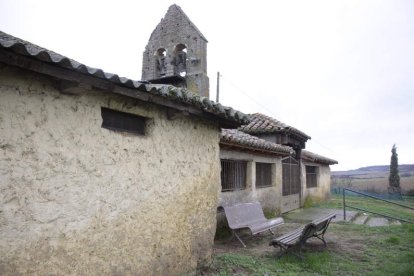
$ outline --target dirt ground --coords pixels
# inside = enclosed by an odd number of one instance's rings
[[[253,256],[268,255],[274,255],[276,258],[280,252],[279,248],[275,248],[269,245],[269,243],[274,236],[269,232],[251,237],[248,232],[242,233],[241,237],[248,247],[244,248],[242,245],[235,237],[230,240],[230,236],[215,241],[214,250],[214,254],[227,253],[239,253]],[[327,250],[339,253],[340,254],[344,253],[351,254],[357,258],[359,257],[363,258],[362,254],[363,254],[365,247],[363,244],[363,237],[357,237],[350,232],[349,233],[341,231],[339,232],[334,230],[336,227],[335,223],[331,223],[325,235],[325,239],[327,243],[327,247],[324,246],[322,241],[315,238],[308,240],[304,250],[320,251]],[[275,237],[277,237],[292,230],[296,229],[303,225],[302,223],[289,222],[277,227],[275,233]]]

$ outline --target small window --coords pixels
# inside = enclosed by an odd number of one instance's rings
[[[126,132],[142,135],[145,135],[145,127],[147,118],[137,115],[118,111],[102,107],[101,108],[101,113],[103,121],[101,127],[115,131]]]
[[[267,187],[272,186],[272,174],[271,169],[272,171],[272,164],[268,163],[261,163],[257,162],[256,165],[256,187],[260,188],[263,187]]]
[[[317,187],[317,167],[315,166],[306,166],[306,184],[307,188],[310,188]]]
[[[241,190],[246,188],[246,179],[247,163],[246,161],[226,160],[221,160],[221,177],[222,191],[228,191]]]

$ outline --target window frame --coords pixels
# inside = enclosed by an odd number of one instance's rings
[[[264,188],[273,186],[272,167],[273,163],[255,162],[256,164],[255,168],[256,176],[256,188]]]
[[[124,112],[104,107],[101,107],[101,112],[102,122],[101,127],[110,130],[117,132],[130,133],[136,135],[144,136],[146,133],[146,127],[148,118],[138,115]]]
[[[307,165],[305,166],[306,180],[306,188],[317,188],[318,186],[318,166]],[[310,171],[311,167],[313,171]]]
[[[224,159],[220,159],[221,171],[221,186],[222,192],[230,192],[240,190],[245,190],[247,187],[247,165],[248,161],[242,160]]]
[[[292,157],[287,157],[283,159],[282,160],[282,196],[287,196],[301,193],[300,167],[300,162],[294,158]]]

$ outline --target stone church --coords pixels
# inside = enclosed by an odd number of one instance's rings
[[[178,6],[173,4],[151,35],[144,53],[141,81],[127,79],[83,64],[62,55],[0,31],[0,275],[194,275],[197,267],[210,263],[217,221],[217,206],[246,201],[260,201],[266,209],[278,214],[299,207],[307,196],[325,197],[329,188],[329,166],[337,161],[304,151],[305,143],[310,137],[298,130],[262,114],[246,114],[209,100],[209,80],[207,76],[207,40]]]
[[[54,52],[0,31],[0,256],[0,275],[192,275],[197,267],[210,263],[216,227],[216,210],[220,188],[219,142],[221,128],[236,128],[250,121],[245,114],[190,92],[189,88],[208,94],[206,64],[200,53],[207,42],[191,25],[185,25],[193,35],[170,43],[166,41],[148,48],[148,65],[152,73],[143,77],[149,81],[135,81],[88,66]],[[176,86],[160,84],[162,77],[173,79]],[[161,35],[166,23],[161,23],[152,36]],[[169,12],[182,12],[174,5]],[[182,19],[174,24],[189,24]]]
[[[243,202],[259,201],[267,212],[275,214],[287,212],[301,207],[309,196],[314,202],[326,199],[330,193],[330,166],[338,162],[305,150],[306,143],[311,137],[299,130],[263,114],[250,114],[251,123],[242,126],[237,130],[222,129],[220,145],[221,171],[221,192],[219,205],[231,204]],[[143,56],[142,79],[151,83],[168,84],[180,87],[185,87],[202,97],[209,97],[209,80],[207,76],[207,40],[178,5],[172,5],[151,35]]]
[[[207,76],[207,40],[203,35],[182,10],[178,5],[171,5],[165,16],[152,33],[143,55],[142,76],[142,80],[146,80],[156,84],[170,84],[180,87],[184,87],[203,97],[209,97],[209,80]]]

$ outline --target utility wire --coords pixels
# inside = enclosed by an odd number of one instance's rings
[[[265,110],[272,116],[278,120],[282,121],[286,121],[282,118],[274,114],[273,111],[272,111],[264,105],[259,102],[254,98],[252,97],[246,92],[234,83],[225,77],[220,73],[220,78],[232,86],[241,93],[256,104]],[[333,150],[319,142],[318,140],[313,138],[314,139],[310,139],[320,146],[331,152],[336,155],[338,154]]]

